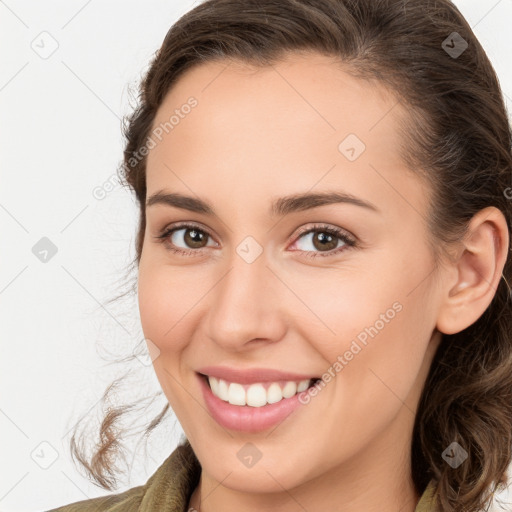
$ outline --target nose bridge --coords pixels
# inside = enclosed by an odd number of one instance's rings
[[[209,310],[208,333],[214,342],[227,348],[235,349],[241,348],[248,342],[255,339],[271,341],[276,341],[284,335],[284,320],[276,292],[275,278],[272,273],[267,267],[268,261],[262,247],[258,248],[253,240],[244,240],[234,250],[229,260],[229,267],[214,289]]]

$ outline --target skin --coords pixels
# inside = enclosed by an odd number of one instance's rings
[[[223,61],[203,64],[190,70],[178,80],[161,105],[154,126],[164,122],[193,95],[199,104],[150,150],[147,163],[147,196],[163,190],[199,197],[211,203],[215,217],[160,204],[147,207],[147,224],[139,270],[139,306],[144,334],[160,351],[153,363],[156,375],[202,466],[201,480],[189,503],[201,512],[274,510],[281,512],[336,510],[347,512],[413,512],[419,499],[410,476],[410,446],[417,403],[442,333],[458,332],[478,319],[492,300],[507,255],[508,233],[505,219],[498,209],[488,208],[474,217],[466,243],[456,247],[437,269],[427,239],[426,217],[431,190],[400,160],[398,122],[408,112],[386,88],[352,77],[331,59],[315,54],[291,54],[272,67],[257,69],[240,63]],[[403,307],[318,394],[274,428],[258,433],[231,432],[218,425],[207,411],[194,371],[201,366],[219,364],[243,368],[267,367],[320,376],[350,347],[352,341],[397,302]],[[330,204],[276,218],[267,213],[272,199],[297,193],[343,191],[376,205],[378,212],[351,204]],[[359,244],[324,258],[309,234],[297,238],[297,229],[323,223],[346,230]],[[180,248],[198,251],[190,256],[172,253],[157,237],[167,226],[180,221],[192,222],[210,233],[199,250],[186,244],[184,228],[166,239]],[[352,163],[337,148],[350,132],[363,141],[367,149]],[[246,236],[253,236],[264,252],[250,264],[235,251]],[[236,453],[249,441],[263,453],[261,459],[250,468],[241,463]],[[325,249],[332,252],[345,244],[341,240]]]

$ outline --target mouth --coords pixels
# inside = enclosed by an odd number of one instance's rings
[[[243,384],[229,381],[200,373],[199,374],[209,388],[214,396],[223,401],[232,405],[238,406],[261,407],[279,402],[284,399],[290,398],[312,387],[322,379],[316,377],[299,381],[285,380],[258,382],[250,384]]]

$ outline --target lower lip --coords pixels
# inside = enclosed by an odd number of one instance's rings
[[[215,396],[212,392],[209,385],[204,376],[197,374],[205,401],[208,409],[212,416],[219,424],[225,428],[238,431],[249,432],[259,432],[272,427],[280,423],[295,410],[303,404],[298,400],[299,394],[289,398],[283,398],[278,402],[260,407],[244,406],[233,405]]]

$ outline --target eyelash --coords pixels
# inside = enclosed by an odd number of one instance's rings
[[[297,251],[304,253],[306,257],[311,258],[333,256],[338,254],[345,250],[357,246],[356,240],[350,236],[342,229],[323,224],[319,224],[311,227],[301,229],[297,234],[295,241],[303,236],[312,232],[320,232],[330,234],[341,240],[346,245],[329,251]],[[186,256],[192,256],[206,248],[185,250],[185,249],[174,247],[170,244],[168,239],[174,232],[184,228],[191,228],[206,234],[208,237],[213,238],[208,231],[194,224],[186,223],[181,223],[170,226],[164,229],[159,235],[155,236],[156,240],[165,244],[167,249],[174,253]]]

